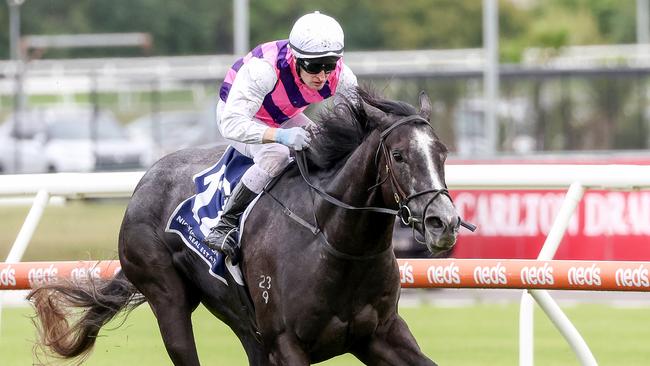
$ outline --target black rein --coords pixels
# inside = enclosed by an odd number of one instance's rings
[[[444,188],[440,189],[430,189],[415,193],[409,196],[401,189],[393,172],[389,152],[383,140],[396,128],[409,122],[418,123],[424,123],[431,127],[426,119],[415,115],[402,118],[381,133],[379,146],[375,158],[377,164],[380,151],[385,154],[387,177],[381,180],[378,175],[378,183],[369,189],[374,189],[390,178],[393,189],[395,199],[399,207],[398,211],[382,207],[356,207],[341,201],[330,195],[321,188],[310,181],[305,151],[296,151],[295,160],[301,175],[306,184],[315,191],[324,199],[336,206],[349,210],[366,211],[399,216],[403,223],[410,226],[415,230],[414,223],[423,222],[421,218],[412,215],[407,203],[412,199],[428,193],[434,194],[425,207],[425,211],[438,196],[445,195],[451,200],[448,190]],[[318,224],[312,225],[291,211],[265,189],[267,194],[283,207],[283,212],[292,219],[309,230],[315,235],[319,235],[323,239],[326,249],[333,255],[339,258],[349,260],[369,260],[382,255],[391,249],[390,245],[379,252],[373,254],[360,256],[343,253],[330,244],[322,231],[318,228]],[[459,218],[458,226],[462,226],[472,231],[477,227]]]
[[[451,201],[451,197],[447,189],[433,189],[417,192],[409,196],[400,187],[394,175],[388,150],[384,142],[385,138],[394,130],[400,126],[410,122],[415,123],[423,123],[431,127],[427,120],[417,115],[403,117],[381,133],[380,138],[380,145],[375,156],[375,162],[378,163],[379,152],[383,151],[386,161],[386,165],[387,177],[380,181],[378,175],[378,183],[369,189],[373,189],[382,184],[390,177],[393,188],[395,200],[399,206],[398,210],[380,207],[356,207],[343,202],[330,195],[321,188],[312,183],[309,178],[309,173],[306,158],[306,154],[302,151],[296,151],[296,162],[304,181],[322,197],[329,202],[339,207],[350,210],[368,211],[387,214],[400,217],[401,221],[406,225],[413,226],[414,223],[422,221],[420,219],[412,216],[407,204],[411,199],[429,193],[434,193],[434,196],[430,199],[425,208],[425,212],[429,205],[441,194],[446,195]],[[466,222],[459,218],[459,225],[464,227],[471,231],[475,230],[476,226]]]

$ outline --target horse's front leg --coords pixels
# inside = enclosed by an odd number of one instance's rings
[[[389,365],[393,366],[402,365],[410,365],[408,366],[422,365],[435,366],[436,364],[422,353],[416,341],[404,320],[396,313],[393,318],[383,326],[380,326],[367,343],[358,346],[351,352],[366,365]]]
[[[286,332],[277,336],[273,345],[270,357],[272,365],[279,366],[295,366],[309,365],[310,363],[309,358],[303,349],[299,345],[294,335]]]

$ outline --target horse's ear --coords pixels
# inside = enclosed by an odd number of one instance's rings
[[[431,103],[429,98],[425,91],[421,91],[419,95],[419,99],[420,107],[419,115],[428,121],[430,120],[430,118],[432,110]]]
[[[385,113],[381,110],[365,102],[363,102],[363,108],[366,114],[369,118],[370,119],[378,122],[383,120],[386,116],[386,113]]]

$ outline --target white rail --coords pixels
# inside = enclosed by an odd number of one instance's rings
[[[567,189],[573,182],[579,182],[586,188],[622,188],[629,189],[650,188],[650,166],[626,165],[557,165],[553,164],[503,165],[479,164],[475,165],[446,165],[446,181],[451,189],[531,189],[535,188],[558,189]],[[0,196],[18,196],[25,195],[32,196],[42,189],[46,190],[50,195],[70,198],[87,197],[127,197],[131,195],[136,185],[145,172],[134,172],[33,174],[19,175],[0,175]]]
[[[51,195],[69,198],[100,197],[127,197],[131,195],[144,172],[111,172],[109,173],[68,173],[0,175],[0,196],[34,196],[39,190],[44,190]]]
[[[546,290],[530,290],[523,291],[520,308],[520,313],[526,316],[520,315],[520,365],[532,366],[534,362],[533,343],[533,316],[531,296],[540,306],[565,338],[577,356],[582,365],[598,365],[588,346],[577,330],[561,310],[557,304]],[[537,260],[552,260],[566,231],[569,222],[585,192],[585,188],[578,182],[574,182],[570,186],[564,201],[538,256]],[[525,345],[522,340],[531,343]]]
[[[552,260],[565,232],[567,225],[586,189],[592,188],[641,189],[650,188],[650,166],[624,165],[447,165],[446,170],[446,181],[451,189],[566,189],[570,187],[564,202],[539,255],[539,260]],[[68,173],[0,176],[0,196],[31,196],[39,194],[11,251],[14,262],[20,260],[29,240],[40,218],[41,208],[49,194],[68,198],[91,197],[123,197],[131,195],[144,172],[115,173]],[[533,298],[537,302],[560,331],[576,354],[582,365],[597,365],[596,360],[579,333],[545,289],[523,291],[520,312],[520,365],[533,365]]]

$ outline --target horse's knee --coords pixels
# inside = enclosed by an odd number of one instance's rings
[[[286,333],[283,333],[276,338],[275,343],[275,347],[273,347],[270,356],[271,364],[280,366],[291,365],[289,366],[298,365],[296,366],[305,365],[309,365],[310,363],[309,359],[306,353],[297,343],[294,336]]]
[[[366,343],[358,344],[352,353],[363,362],[366,364],[381,365],[403,365],[426,366],[436,366],[436,364],[423,353],[405,322],[398,314],[393,319],[379,328],[372,337],[370,337]]]
[[[253,336],[249,335],[241,336],[239,338],[245,351],[249,361],[249,365],[264,366],[269,365],[270,363],[269,355],[267,351],[259,341]]]

